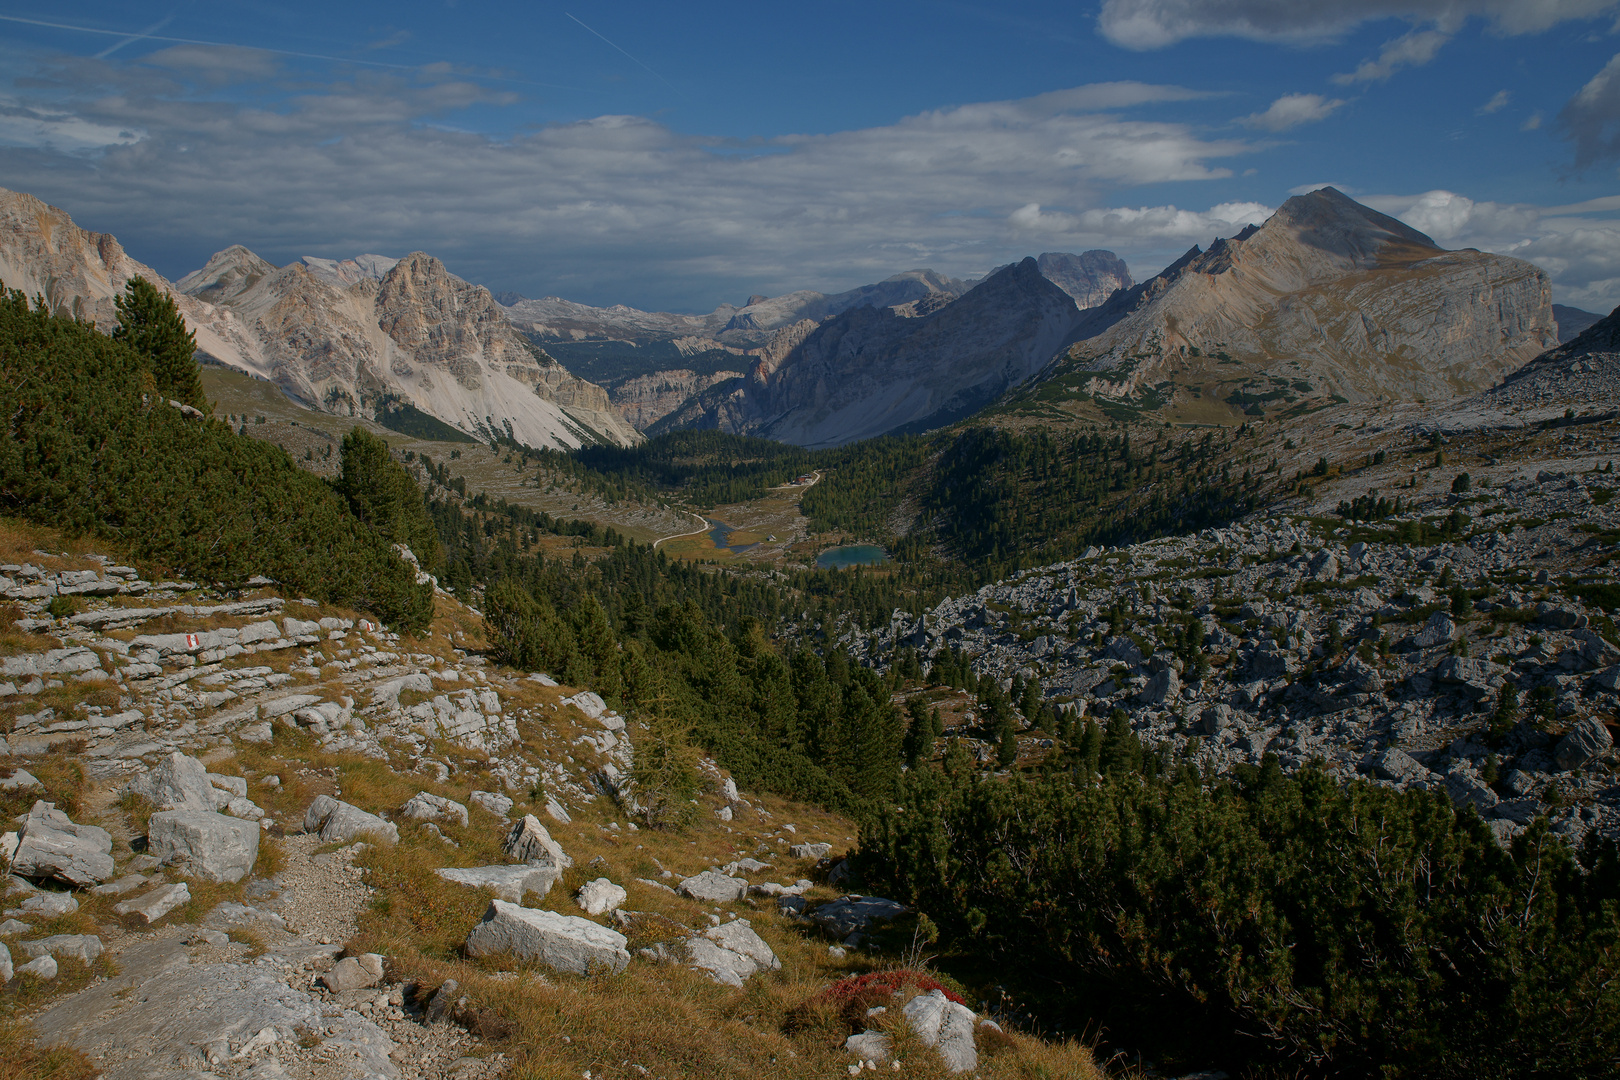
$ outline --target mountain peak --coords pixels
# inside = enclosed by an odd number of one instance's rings
[[[1285,235],[1296,242],[1348,261],[1357,267],[1368,268],[1381,262],[1384,249],[1391,247],[1408,251],[1414,247],[1436,253],[1442,250],[1430,237],[1393,218],[1357,202],[1330,186],[1288,200],[1251,237]]]
[[[304,255],[299,261],[319,278],[342,289],[364,280],[381,280],[396,264],[399,260],[375,254],[363,254],[354,258],[339,260]]]
[[[253,287],[256,283],[276,272],[276,267],[241,244],[233,244],[211,256],[204,266],[180,279],[175,286],[178,291],[211,303],[222,303]]]

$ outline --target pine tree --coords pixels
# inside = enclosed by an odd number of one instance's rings
[[[436,529],[427,511],[422,493],[408,470],[391,459],[387,442],[356,425],[343,439],[340,450],[340,473],[333,487],[347,500],[353,514],[391,544],[404,544],[414,553],[423,569],[431,573],[440,564],[441,550]]]
[[[157,393],[166,400],[176,400],[205,412],[212,409],[203,391],[195,358],[196,348],[195,337],[187,327],[172,298],[139,276],[129,278],[125,293],[115,298],[119,326],[112,333],[113,338],[130,346],[150,363]]]

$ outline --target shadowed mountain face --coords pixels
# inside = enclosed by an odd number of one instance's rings
[[[1553,304],[1552,309],[1557,327],[1559,345],[1566,344],[1604,317],[1599,314],[1560,304]]]
[[[91,321],[105,332],[116,324],[114,301],[132,276],[140,275],[172,295],[195,336],[201,354],[272,381],[310,406],[344,414],[371,414],[387,400],[402,401],[473,434],[507,433],[535,446],[577,446],[596,437],[627,445],[640,437],[608,403],[605,390],[575,377],[513,330],[488,291],[451,275],[438,260],[419,252],[398,260],[373,255],[342,261],[310,258],[278,269],[239,244],[221,251],[176,286],[126,255],[114,237],[80,230],[64,212],[25,194],[0,190],[0,281],[44,297],[51,310]]]
[[[1063,371],[1071,375],[1088,370],[1111,373],[1092,389],[1120,397],[1163,384],[1197,385],[1243,373],[1285,376],[1311,388],[1310,393],[1359,401],[1450,397],[1487,387],[1557,341],[1545,272],[1527,262],[1473,251],[1445,251],[1420,232],[1327,188],[1288,200],[1273,217],[1203,251],[1195,247],[1157,277],[1116,295],[1088,314],[1072,334]],[[1212,356],[1227,367],[1217,371]]]
[[[993,275],[954,302],[930,315],[908,318],[889,308],[859,307],[823,322],[775,364],[761,359],[746,377],[710,388],[665,419],[658,429],[697,427],[760,435],[810,447],[832,446],[896,431],[937,426],[978,410],[1043,367],[1079,320],[1080,312],[1069,295],[1042,275],[1035,259],[1028,258]]]

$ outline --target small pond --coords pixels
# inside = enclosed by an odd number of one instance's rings
[[[887,561],[886,555],[881,547],[874,545],[852,545],[827,549],[818,555],[816,563],[819,568],[829,568],[840,569],[860,565],[877,565]]]
[[[733,553],[741,553],[757,545],[757,543],[751,543],[733,546],[728,541],[732,532],[739,531],[734,527],[713,519],[705,519],[711,527],[710,534],[712,541],[716,549],[727,549]]]

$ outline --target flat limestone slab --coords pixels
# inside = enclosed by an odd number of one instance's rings
[[[444,879],[475,888],[485,887],[493,889],[500,898],[521,905],[524,894],[532,892],[544,897],[561,875],[555,868],[530,865],[493,865],[481,867],[436,869],[435,873]]]

